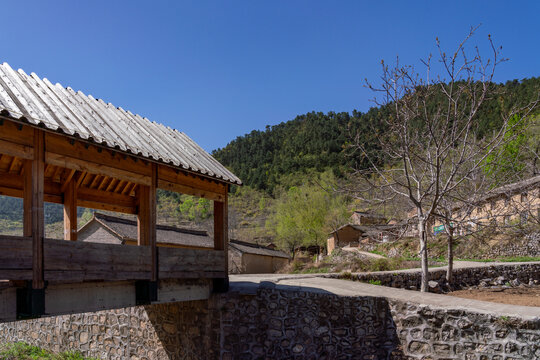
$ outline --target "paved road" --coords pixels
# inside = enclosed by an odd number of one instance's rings
[[[323,274],[243,274],[230,276],[231,286],[230,290],[247,294],[254,294],[261,287],[274,287],[284,290],[319,292],[330,293],[342,296],[375,296],[427,305],[439,308],[450,309],[460,309],[499,316],[517,316],[527,319],[532,319],[540,321],[540,307],[534,307],[511,305],[454,297],[447,295],[441,295],[374,285],[346,280],[325,278]],[[456,262],[456,267],[481,267],[513,264],[517,265],[523,263],[488,263],[466,262]],[[403,271],[418,271],[418,269],[400,270]]]

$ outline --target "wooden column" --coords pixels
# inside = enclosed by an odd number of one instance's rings
[[[43,242],[45,233],[44,214],[44,163],[45,161],[44,136],[43,130],[35,129],[33,146],[34,154],[34,160],[25,162],[23,195],[24,203],[24,236],[32,236],[33,262],[33,273],[32,288],[37,289],[44,289]]]
[[[23,219],[23,236],[32,238],[32,269],[33,273],[31,287],[26,288],[22,291],[17,293],[17,303],[20,304],[19,313],[25,316],[39,316],[43,314],[45,310],[45,295],[43,242],[45,234],[44,213],[44,171],[45,169],[44,132],[38,129],[34,129],[33,138],[33,160],[27,160],[24,162],[23,197],[23,204],[24,208]]]
[[[64,240],[77,241],[77,188],[75,180],[72,178],[67,181],[63,195],[64,205],[63,203],[64,217]]]
[[[156,236],[156,200],[157,178],[157,166],[153,162],[152,167],[152,180],[150,186],[139,185],[138,198],[139,196],[138,217],[138,246],[151,246],[152,262],[152,281],[157,281],[157,259]]]
[[[225,194],[224,202],[218,201],[214,201],[214,249],[223,251],[225,256],[225,274],[228,274],[228,209],[227,194]]]

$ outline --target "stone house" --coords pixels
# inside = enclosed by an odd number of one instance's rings
[[[289,263],[289,257],[281,251],[270,249],[263,246],[235,240],[229,240],[229,273],[272,273]],[[78,241],[103,243],[123,245],[137,245],[137,221],[103,214],[96,212],[91,220],[78,230]],[[206,231],[188,229],[171,226],[156,225],[157,246],[162,247],[188,248],[195,249],[213,249],[214,241]]]

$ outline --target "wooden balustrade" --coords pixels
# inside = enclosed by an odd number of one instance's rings
[[[152,272],[152,266],[151,247],[107,244],[84,242],[77,242],[49,239],[45,239],[43,251],[44,265],[44,281],[69,283],[100,280],[108,281],[129,280],[151,280]],[[224,251],[210,249],[206,250],[196,249],[170,248],[158,248],[158,279],[183,278],[225,278],[225,256]],[[32,237],[5,236],[1,235],[0,240],[0,279],[13,280],[32,280]]]

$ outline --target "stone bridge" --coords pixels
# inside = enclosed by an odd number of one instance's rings
[[[319,276],[273,275],[260,276],[240,275],[231,277],[230,292],[212,295],[208,300],[203,300],[139,306],[99,312],[68,315],[0,324],[0,342],[25,341],[54,350],[79,350],[85,355],[108,359],[315,359],[520,359],[540,359],[540,308],[499,304],[374,285]],[[508,271],[507,265],[493,268]],[[526,276],[540,276],[537,272]]]

